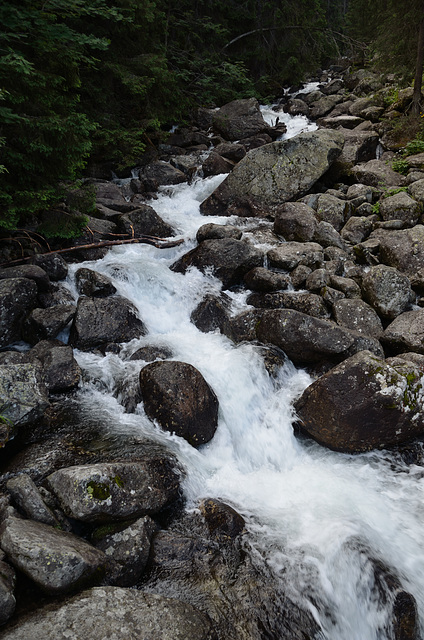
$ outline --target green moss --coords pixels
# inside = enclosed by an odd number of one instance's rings
[[[87,492],[94,498],[98,500],[105,500],[110,497],[110,489],[109,484],[91,481],[87,485]]]
[[[115,483],[119,488],[123,488],[124,486],[124,482],[121,476],[117,475],[113,478],[113,479]]]

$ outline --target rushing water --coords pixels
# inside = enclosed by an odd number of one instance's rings
[[[386,451],[353,456],[335,453],[306,440],[294,437],[292,402],[311,381],[307,373],[287,363],[276,380],[269,377],[254,344],[235,345],[218,332],[203,334],[190,321],[190,314],[207,292],[220,292],[220,281],[193,268],[184,275],[172,272],[168,266],[195,245],[195,232],[204,222],[235,223],[235,219],[201,217],[198,204],[224,179],[223,175],[165,189],[152,206],[187,241],[181,246],[164,250],[145,245],[113,247],[103,259],[83,264],[111,278],[119,293],[134,302],[148,330],[148,334],[125,345],[121,353],[103,356],[75,351],[85,375],[79,398],[85,410],[108,415],[107,427],[118,434],[142,439],[146,437],[166,444],[176,454],[187,471],[184,488],[189,508],[195,508],[201,498],[214,496],[231,504],[246,518],[249,543],[258,562],[264,562],[287,583],[291,596],[312,612],[328,640],[369,640],[390,638],[385,629],[388,608],[374,587],[374,570],[369,558],[379,561],[400,579],[402,587],[416,597],[422,621],[424,617],[424,468],[408,464]],[[170,347],[174,359],[190,363],[200,371],[219,397],[219,427],[212,441],[197,450],[182,439],[159,430],[145,415],[141,403],[134,414],[126,414],[119,402],[119,385],[137,375],[142,364],[124,359],[146,343]],[[244,307],[244,294],[232,294],[234,314]],[[73,274],[81,265],[72,265],[68,285],[73,289]]]

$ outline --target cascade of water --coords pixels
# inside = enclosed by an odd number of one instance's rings
[[[312,381],[308,375],[287,362],[275,381],[270,378],[254,345],[244,344],[237,346],[219,333],[202,334],[190,321],[190,314],[206,292],[219,292],[221,285],[217,279],[193,269],[182,275],[169,270],[170,264],[193,246],[197,228],[206,222],[231,223],[229,218],[201,217],[198,205],[226,176],[218,176],[166,189],[151,206],[186,239],[185,245],[161,251],[146,245],[116,246],[101,260],[84,264],[110,277],[119,293],[135,303],[148,330],[148,335],[125,345],[128,354],[147,343],[170,346],[174,358],[195,365],[216,392],[220,404],[219,427],[212,442],[196,450],[182,439],[159,430],[146,418],[141,404],[134,415],[125,414],[115,397],[117,381],[139,371],[140,363],[123,360],[112,353],[105,356],[75,352],[86,375],[80,398],[82,405],[97,412],[100,398],[102,410],[113,414],[116,432],[145,435],[167,444],[177,455],[188,471],[184,486],[189,508],[195,508],[202,497],[217,497],[231,504],[246,518],[252,552],[283,578],[293,596],[313,613],[328,640],[369,640],[388,637],[384,631],[388,607],[375,584],[372,558],[386,566],[398,576],[403,588],[415,595],[422,619],[424,615],[424,470],[417,466],[407,466],[385,451],[353,456],[331,452],[314,443],[295,439],[292,428],[292,400]],[[70,268],[70,287],[75,271],[81,264]],[[242,297],[234,295],[234,305],[242,305]]]

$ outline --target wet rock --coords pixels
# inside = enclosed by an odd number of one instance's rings
[[[36,254],[32,260],[35,265],[41,268],[46,272],[50,279],[50,280],[55,282],[65,279],[68,273],[68,266],[65,260],[61,256],[56,253],[51,254]]]
[[[35,364],[40,364],[43,374],[43,378],[47,388],[50,393],[56,393],[69,391],[78,386],[81,376],[81,370],[73,355],[73,348],[69,345],[65,345],[57,341],[41,341],[27,353],[27,359]]]
[[[56,305],[45,309],[39,308],[34,309],[25,320],[22,327],[22,335],[25,340],[33,345],[42,340],[48,340],[56,338],[61,331],[67,327],[74,317],[76,313],[76,308],[75,304],[67,305]]]
[[[203,163],[202,166],[202,170],[205,177],[217,175],[231,172],[235,164],[229,160],[224,158],[217,153],[212,151]]]
[[[216,153],[225,158],[227,158],[235,163],[239,162],[246,154],[245,148],[242,144],[232,143],[219,143],[215,148]]]
[[[241,282],[245,274],[253,268],[257,266],[261,266],[263,261],[263,256],[262,252],[241,241],[230,238],[215,240],[205,240],[195,248],[186,254],[171,266],[171,270],[181,273],[185,273],[188,268],[192,266],[196,267],[202,271],[212,267],[214,275],[222,281],[224,288],[228,288]]]
[[[268,292],[281,290],[287,288],[291,278],[285,274],[272,271],[263,267],[255,267],[244,276],[244,282],[247,288],[253,291],[262,292]]]
[[[216,430],[218,422],[218,401],[214,392],[197,369],[187,363],[175,361],[152,362],[140,371],[140,385],[146,413],[152,420],[156,420],[162,428],[184,438],[194,446],[198,446],[211,440]]]
[[[232,225],[221,225],[213,223],[208,223],[199,227],[199,228],[196,234],[196,238],[199,243],[205,240],[213,239],[234,238],[232,239],[240,240],[243,234],[239,228]]]
[[[263,208],[271,209],[287,201],[296,199],[305,194],[324,173],[340,153],[343,143],[343,135],[331,130],[318,131],[300,134],[288,140],[275,142],[250,152],[234,169],[224,181],[201,205],[201,212],[205,215],[221,215],[226,213],[228,207],[240,201],[248,200]]]
[[[225,334],[232,340],[237,343],[245,341],[256,341],[256,329],[262,316],[262,310],[258,309],[245,311],[230,319],[229,327],[224,328]]]
[[[225,328],[228,324],[230,319],[229,313],[230,301],[227,297],[222,296],[218,297],[211,294],[207,294],[191,314],[190,318],[194,325],[201,331],[205,333],[219,329],[223,333],[225,333]]]
[[[175,230],[159,216],[153,208],[148,205],[140,205],[134,210],[119,217],[119,225],[123,232],[127,234],[131,237],[139,238],[145,235],[149,235],[162,238],[170,237],[175,235]]]
[[[26,278],[14,278],[0,281],[0,347],[3,347],[16,341],[21,339],[21,331],[22,323],[27,314],[35,307],[37,296],[37,287],[34,281]]]
[[[172,350],[165,346],[148,345],[140,348],[132,354],[129,358],[130,361],[139,360],[143,360],[147,362],[151,362],[158,359],[165,360],[173,356]]]
[[[334,317],[338,325],[378,339],[382,336],[383,328],[381,321],[375,310],[363,300],[353,299],[342,299],[334,302],[333,311]]]
[[[86,268],[79,268],[75,274],[75,279],[78,292],[82,295],[90,297],[106,297],[115,293],[116,293],[116,289],[109,278],[106,276],[90,269]]]
[[[190,604],[158,595],[116,587],[96,587],[63,602],[50,604],[20,621],[12,628],[3,633],[3,640],[27,640],[31,638],[43,638],[43,640],[56,640],[67,635],[71,628],[75,640],[102,640],[106,638],[121,638],[145,640],[155,637],[165,640],[214,640],[209,619]]]
[[[1,546],[14,566],[21,571],[45,591],[50,594],[60,594],[98,582],[103,576],[106,559],[104,554],[73,534],[55,529],[39,522],[12,518],[8,518],[0,528],[0,540]]]
[[[47,308],[58,305],[76,304],[75,298],[72,294],[67,288],[60,284],[52,283],[49,292],[38,294],[38,307]]]
[[[125,520],[157,512],[176,496],[179,487],[178,478],[171,463],[166,457],[152,457],[142,462],[121,462],[76,466],[60,469],[47,477],[47,484],[58,500],[65,514],[72,518],[86,522],[109,522]]]
[[[31,478],[27,474],[23,473],[7,481],[6,486],[15,503],[25,515],[29,519],[49,525],[54,526],[58,525],[58,522],[51,510],[45,503],[37,487]]]
[[[392,220],[403,220],[408,226],[412,226],[416,224],[422,212],[422,207],[417,201],[413,199],[405,192],[401,192],[381,200],[379,208],[379,213],[383,221]]]
[[[264,120],[260,110],[258,101],[254,98],[235,100],[225,105],[213,113],[213,128],[227,140],[234,141],[256,135],[262,132],[266,132],[269,128]]]
[[[36,283],[38,292],[47,292],[50,287],[50,279],[44,269],[35,265],[20,265],[22,266],[17,266],[0,269],[0,280],[12,278],[25,278],[33,281]]]
[[[377,265],[372,267],[364,276],[362,280],[362,291],[364,298],[377,312],[384,319],[392,320],[402,313],[407,310],[413,297],[412,291],[408,277],[401,273],[397,269],[384,265]]]
[[[329,318],[330,314],[324,302],[323,298],[319,295],[307,292],[278,292],[280,293],[251,294],[245,302],[258,308],[269,309],[281,309],[279,308],[293,309],[302,313],[319,318]]]
[[[323,360],[340,361],[346,356],[348,350],[354,343],[354,338],[350,333],[326,320],[313,317],[294,310],[286,309],[278,310],[264,310],[256,330],[258,339],[265,343],[271,343],[282,349],[295,364],[315,363]]]
[[[228,538],[232,539],[237,537],[243,532],[245,525],[245,520],[237,511],[230,506],[220,501],[213,499],[206,499],[200,505],[200,510],[205,519],[208,528],[211,535],[219,540]]]
[[[397,316],[393,321],[385,330],[382,339],[383,342],[394,351],[413,351],[424,355],[424,310],[420,309],[403,313]]]
[[[14,591],[16,582],[16,574],[12,567],[7,563],[2,560],[4,555],[2,552],[0,555],[0,625],[2,625],[13,615],[16,604],[16,599],[14,595]]]
[[[422,371],[412,363],[402,366],[392,366],[367,351],[362,351],[341,363],[317,380],[305,390],[295,406],[299,421],[299,428],[318,442],[334,450],[354,453],[393,446],[424,434],[422,381]]]
[[[148,515],[124,528],[120,527],[119,531],[107,533],[95,544],[96,548],[101,550],[106,555],[108,562],[106,569],[105,582],[110,585],[125,587],[134,586],[145,569],[149,555],[151,537],[156,529],[155,523]],[[97,529],[96,536],[102,533]]]
[[[290,279],[292,284],[295,289],[303,288],[303,285],[305,285],[307,277],[312,273],[312,269],[306,265],[300,264],[290,273]]]
[[[71,330],[69,342],[73,346],[82,350],[87,349],[111,342],[125,342],[146,334],[146,329],[143,323],[138,317],[137,310],[131,302],[120,296],[108,298],[91,298],[81,297],[78,301],[77,312]]]
[[[0,401],[1,413],[4,419],[0,424],[0,444],[4,444],[16,434],[19,427],[30,424],[42,417],[49,404],[47,397],[47,392],[40,369],[32,364],[0,365]]]
[[[324,257],[321,246],[314,242],[286,242],[274,249],[268,251],[267,256],[271,267],[275,267],[284,270],[291,271],[301,264],[313,268],[319,268],[323,266],[324,261]]]
[[[317,222],[314,210],[302,202],[288,202],[278,208],[274,223],[274,231],[288,241],[305,242],[309,242],[313,239],[317,226]]]
[[[178,170],[170,164],[163,161],[159,161],[150,164],[145,167],[142,173],[140,173],[140,179],[156,180],[160,185],[173,185],[180,184],[187,181],[187,177],[183,172]]]

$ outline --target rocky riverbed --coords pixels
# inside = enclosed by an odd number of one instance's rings
[[[405,109],[411,96],[406,92],[386,108],[388,85],[365,71],[353,73],[333,69],[333,79],[306,93],[301,91],[274,106],[276,123],[266,124],[256,99],[237,101],[216,110],[199,110],[197,126],[177,131],[158,149],[159,159],[144,166],[130,181],[92,180],[97,196],[97,217],[91,219],[86,235],[75,242],[83,248],[63,254],[37,255],[29,262],[0,270],[0,435],[1,441],[0,618],[2,639],[66,637],[70,629],[76,638],[146,638],[160,635],[164,638],[330,638],[317,615],[296,598],[288,585],[252,556],[245,519],[230,505],[213,496],[186,512],[184,505],[185,466],[173,449],[146,437],[143,441],[120,438],[101,446],[102,412],[85,415],[76,395],[86,376],[78,354],[111,355],[135,366],[130,376],[113,382],[114,394],[126,412],[133,415],[139,405],[154,424],[197,448],[211,442],[219,429],[220,395],[193,364],[179,360],[166,345],[148,344],[149,329],[135,304],[117,291],[111,278],[95,270],[95,261],[109,249],[84,246],[126,233],[138,238],[182,239],[180,232],[153,209],[156,191],[204,177],[229,174],[199,206],[206,221],[170,265],[172,273],[210,272],[221,284],[221,291],[206,292],[191,314],[191,322],[202,332],[223,333],[234,345],[255,344],[270,378],[276,378],[287,359],[308,372],[312,382],[293,400],[293,427],[299,439],[311,439],[330,450],[352,454],[384,449],[394,451],[409,464],[422,467],[424,352],[424,153],[407,157],[408,173],[402,176],[391,168],[394,146],[381,118]],[[353,538],[346,555],[355,549],[370,580],[373,597],[385,601],[388,612],[380,626],[378,637],[415,640],[421,637],[416,595],[403,586],[402,577],[372,554],[362,540]],[[277,121],[278,113],[307,116],[319,126],[284,140],[285,124]],[[242,309],[234,304],[234,294],[248,303]],[[314,596],[311,600],[319,611],[323,605]],[[131,349],[143,335],[147,343]],[[90,267],[75,264],[90,259]],[[228,218],[218,225],[216,215]]]

